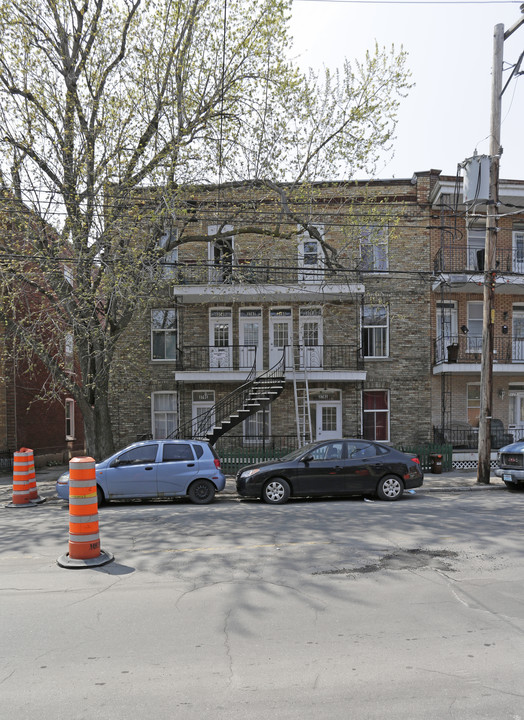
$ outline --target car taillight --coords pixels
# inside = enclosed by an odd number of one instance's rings
[[[214,459],[214,463],[217,469],[220,469],[221,465],[220,463],[220,459],[216,458]]]
[[[420,461],[418,457],[412,457],[411,460],[413,462],[420,464]]]

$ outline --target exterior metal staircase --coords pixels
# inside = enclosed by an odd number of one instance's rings
[[[272,368],[256,377],[256,357],[252,368],[244,383],[219,401],[209,410],[181,426],[168,437],[172,438],[190,438],[207,440],[212,445],[223,435],[250,416],[269,405],[282,393],[285,384],[284,353],[282,357]]]

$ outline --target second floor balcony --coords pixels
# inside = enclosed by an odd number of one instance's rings
[[[283,348],[267,348],[260,353],[255,346],[245,345],[226,345],[224,346],[186,346],[178,350],[175,373],[176,379],[201,381],[224,380],[237,380],[243,378],[255,364],[258,373],[275,364],[282,355]],[[294,372],[302,376],[305,372],[312,379],[364,380],[365,376],[361,351],[344,345],[326,345],[295,345],[285,347],[285,363],[286,377],[291,379]]]
[[[259,296],[261,292],[270,293],[273,297],[280,292],[283,296],[288,298],[310,293],[312,288],[322,288],[323,294],[337,296],[341,294],[364,293],[364,286],[357,282],[357,272],[330,268],[320,261],[310,264],[301,262],[295,257],[279,257],[275,258],[236,258],[218,263],[178,262],[170,266],[164,274],[173,281],[175,294],[186,298],[191,301],[216,301],[218,295],[240,295],[245,298]],[[203,286],[207,287],[204,294]]]
[[[447,365],[449,371],[458,371],[462,370],[461,366],[467,365],[471,366],[476,365],[480,367],[482,355],[482,335],[457,334],[437,337],[434,343],[434,366]],[[514,338],[508,335],[494,336],[493,360],[495,373],[497,370],[495,366],[499,366],[499,371],[520,372],[524,369],[524,338]]]

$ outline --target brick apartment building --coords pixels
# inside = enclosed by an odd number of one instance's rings
[[[432,398],[433,422],[436,437],[452,443],[455,449],[473,449],[477,448],[480,401],[480,366],[482,351],[482,333],[486,216],[486,202],[483,198],[464,201],[462,190],[457,187],[456,178],[439,178],[430,197],[432,209],[431,224],[431,252],[435,274],[431,294],[432,354]],[[494,313],[493,396],[491,430],[491,447],[495,450],[512,441],[524,438],[524,181],[501,181],[499,185],[498,227],[494,273],[495,290]]]
[[[461,202],[460,179],[432,171],[415,173],[412,179],[373,180],[367,183],[321,183],[308,190],[308,223],[318,234],[287,224],[287,239],[236,232],[235,223],[225,224],[225,212],[217,212],[212,190],[195,195],[192,231],[202,241],[176,245],[176,223],[161,240],[175,239],[163,270],[171,283],[164,297],[148,298],[120,346],[120,369],[113,377],[112,407],[115,441],[120,447],[143,436],[187,435],[196,430],[199,417],[207,430],[222,423],[217,415],[224,404],[235,419],[224,424],[225,433],[216,441],[218,450],[233,442],[246,448],[268,442],[285,449],[310,439],[357,436],[405,446],[443,440],[474,449],[478,422],[479,336],[481,329],[482,277],[472,263],[481,259],[485,206],[476,205],[474,214]],[[524,425],[524,329],[524,274],[524,215],[501,216],[500,265],[496,296],[495,410],[502,438]],[[273,395],[247,413],[224,399],[247,383],[252,369],[258,377],[272,369]],[[229,188],[220,205],[234,204],[239,227],[253,220],[243,215],[244,187]],[[500,183],[508,212],[523,201],[524,182]],[[268,216],[275,210],[259,195],[254,203],[244,205]],[[449,356],[448,346],[458,345],[458,361]],[[221,227],[222,237],[206,241]],[[333,251],[329,258],[321,240]]]
[[[36,465],[42,465],[49,461],[63,462],[73,455],[84,451],[84,435],[82,419],[74,400],[65,393],[60,397],[46,398],[43,390],[49,386],[49,373],[35,357],[30,362],[12,350],[6,324],[0,323],[0,468],[10,468],[14,451],[24,446],[34,449]],[[8,263],[17,247],[22,248],[25,235],[36,223],[29,210],[4,189],[0,191],[0,233],[4,262]],[[30,284],[19,280],[18,284],[20,295],[26,305],[31,305],[33,291]],[[12,292],[11,287],[6,283],[2,292]],[[70,343],[71,360],[73,364],[73,347]]]

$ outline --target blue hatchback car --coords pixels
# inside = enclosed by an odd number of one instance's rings
[[[194,504],[207,504],[213,501],[215,493],[224,489],[226,478],[220,467],[220,460],[214,448],[208,442],[192,440],[152,440],[132,444],[96,465],[96,477],[98,504],[115,499],[148,498],[167,498],[187,495]],[[69,500],[69,471],[59,477],[56,484],[57,495],[62,499]]]

